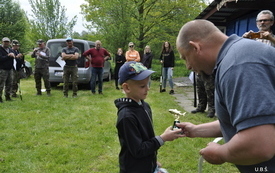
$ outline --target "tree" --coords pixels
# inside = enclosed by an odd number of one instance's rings
[[[128,42],[131,41],[135,42],[139,51],[142,52],[146,44],[150,44],[160,49],[161,47],[161,42],[168,40],[171,42],[175,39],[181,26],[186,22],[195,18],[206,4],[202,1],[198,0],[186,0],[182,1],[174,0],[134,0],[130,1],[126,0],[86,0],[89,4],[82,5],[83,13],[85,16],[87,21],[91,22],[90,28],[96,28],[96,34],[108,43],[108,48],[115,51],[117,47],[122,47],[126,48]]]
[[[29,2],[32,8],[32,11],[33,15],[31,15],[33,19],[30,20],[32,36],[34,40],[41,39],[39,38],[46,40],[54,38],[62,38],[73,34],[73,27],[75,26],[77,18],[77,16],[75,16],[68,23],[68,19],[66,16],[65,11],[66,13],[66,9],[63,5],[62,7],[59,0],[29,0]]]
[[[20,5],[10,0],[1,0],[0,3],[0,40],[4,37],[8,37],[12,40],[15,39],[21,42],[25,42],[25,35],[27,28],[27,20],[26,15],[22,9],[20,9]]]
[[[82,5],[82,10],[84,15],[86,15],[86,20],[92,23],[87,27],[93,30],[94,35],[97,39],[95,40],[102,40],[104,46],[108,46],[107,47],[110,52],[116,52],[118,48],[126,48],[126,46],[130,40],[132,32],[131,25],[129,25],[131,22],[130,11],[127,9],[131,8],[131,1],[125,0],[105,0],[101,1],[93,0],[88,2],[89,4]]]

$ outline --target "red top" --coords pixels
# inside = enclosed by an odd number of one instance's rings
[[[90,56],[91,58],[91,63],[92,67],[104,67],[104,60],[105,62],[104,58],[107,56],[110,56],[110,54],[103,48],[98,49],[94,48],[92,48],[88,50],[83,53],[83,57],[84,55],[85,57]]]

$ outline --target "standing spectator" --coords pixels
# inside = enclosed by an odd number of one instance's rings
[[[255,38],[256,41],[262,42],[268,45],[275,47],[275,37],[271,30],[271,26],[273,26],[274,22],[274,16],[272,12],[268,10],[262,10],[257,16],[256,23],[259,30],[260,35]],[[253,38],[256,36],[253,36],[254,32],[255,31],[250,30],[250,31],[243,34],[243,37],[246,38]]]
[[[20,82],[20,71],[22,67],[22,66],[24,63],[24,55],[20,53],[19,48],[20,44],[18,40],[13,40],[12,43],[12,49],[15,55],[16,65],[16,69],[13,70],[13,74],[12,91],[11,96],[13,97],[17,97],[18,85]]]
[[[67,63],[64,65],[63,72],[64,72],[63,77],[64,82],[63,91],[64,97],[68,97],[69,83],[71,78],[72,83],[73,97],[77,97],[78,85],[77,87],[78,73],[77,60],[79,57],[79,49],[73,45],[73,39],[69,37],[66,40],[67,47],[63,48],[62,51],[62,55],[61,53],[62,59]]]
[[[0,103],[3,103],[2,97],[4,86],[5,88],[5,95],[6,101],[12,101],[11,97],[10,96],[12,88],[12,72],[14,61],[15,56],[11,48],[10,47],[10,39],[6,37],[5,36],[2,40],[2,45],[0,45]]]
[[[117,53],[115,55],[115,68],[114,73],[115,71],[114,76],[116,89],[119,90],[118,83],[118,75],[120,67],[126,62],[125,55],[124,57],[122,48],[118,48]]]
[[[151,49],[149,45],[146,45],[144,49],[144,54],[141,61],[142,64],[149,69],[153,68],[152,67],[151,68],[153,56]]]
[[[126,94],[126,98],[120,98],[115,101],[115,105],[118,109],[117,116],[118,114],[116,127],[118,131],[118,135],[121,147],[119,158],[120,173],[153,173],[158,171],[157,156],[157,150],[163,145],[165,141],[173,141],[173,140],[183,136],[180,129],[172,130],[170,126],[160,136],[155,136],[153,125],[152,111],[148,103],[144,101],[148,93],[149,89],[148,85],[149,77],[154,71],[148,69],[139,62],[129,61],[124,64],[120,69],[119,74],[119,82]]]
[[[235,164],[241,173],[249,173],[262,172],[275,172],[275,89],[275,82],[274,78],[275,74],[275,59],[274,61],[275,50],[273,47],[251,40],[242,38],[235,35],[227,36],[223,33],[212,23],[206,20],[195,20],[187,23],[182,27],[177,38],[177,47],[181,56],[186,62],[186,67],[202,75],[210,75],[215,72],[215,106],[217,115],[219,120],[207,123],[195,125],[191,123],[182,122],[176,125],[183,129],[183,133],[188,137],[223,137],[225,144],[210,143],[204,148],[200,150],[200,153],[205,160],[212,164],[221,164],[228,162]]]
[[[84,52],[83,55],[84,56],[90,61],[92,66],[92,70],[91,73],[92,73],[90,85],[92,94],[95,94],[96,92],[96,80],[98,77],[98,93],[100,94],[104,94],[102,93],[103,87],[103,72],[104,62],[109,59],[110,55],[108,51],[105,49],[100,46],[102,46],[101,41],[97,40],[95,43],[95,48],[92,48]]]
[[[150,70],[153,68],[151,66],[152,64],[153,55],[151,49],[149,45],[146,45],[144,49],[144,54],[141,60],[142,64]],[[149,88],[151,83],[151,78],[149,81]]]
[[[208,104],[208,113],[207,117],[212,118],[215,116],[214,96],[214,91],[215,87],[214,85],[215,79],[214,74],[211,75],[207,78],[203,78],[202,75],[198,74],[196,78],[197,82],[196,81],[197,87],[198,97],[199,101],[197,109],[191,111],[191,113],[204,112]]]
[[[45,88],[46,88],[47,95],[50,96],[51,94],[51,89],[49,79],[49,58],[50,52],[49,48],[45,46],[45,44],[44,40],[40,39],[37,42],[38,47],[34,49],[34,50],[31,56],[34,58],[35,58],[35,65],[34,76],[36,85],[37,93],[36,95],[42,95],[42,94],[41,90],[42,86],[41,78],[43,78]]]
[[[128,46],[129,48],[125,55],[127,63],[129,61],[133,61],[140,62],[140,57],[139,52],[134,49],[134,44],[133,42],[129,42]]]
[[[166,92],[166,85],[168,79],[168,81],[171,89],[169,93],[170,94],[174,94],[174,91],[173,86],[174,88],[173,79],[173,72],[175,61],[174,50],[173,52],[171,44],[167,41],[163,43],[162,48],[161,54],[160,57],[160,62],[162,66],[162,73],[163,79],[162,88],[163,88],[161,92]]]

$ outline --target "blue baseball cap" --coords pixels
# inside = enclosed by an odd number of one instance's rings
[[[121,67],[119,71],[119,79],[118,81],[120,85],[124,83],[126,81],[130,79],[133,80],[138,80],[136,81],[142,80],[146,78],[156,71],[148,70],[142,63],[134,61],[130,61],[125,63],[121,66]]]
[[[71,41],[74,40],[70,37],[67,37],[66,40],[67,41]]]

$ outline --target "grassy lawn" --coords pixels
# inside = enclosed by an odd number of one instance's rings
[[[23,95],[23,101],[16,97],[13,102],[5,102],[0,105],[0,137],[1,141],[0,146],[0,172],[11,173],[88,173],[92,172],[103,173],[118,172],[118,155],[120,148],[116,130],[116,109],[113,102],[116,99],[124,96],[121,91],[115,90],[114,81],[104,82],[104,95],[91,95],[90,90],[79,90],[77,99],[71,97],[72,91],[69,92],[69,98],[63,98],[62,87],[53,88],[51,97],[47,97],[45,93],[41,96],[35,96],[36,91],[34,85],[34,79],[32,78],[21,80],[21,87]],[[182,138],[172,142],[168,142],[159,150],[158,159],[167,170],[171,173],[194,173],[198,171],[199,150],[207,145],[207,143],[214,139],[194,139]],[[163,93],[159,93],[158,82],[153,81],[149,95],[146,100],[151,106],[153,112],[153,116],[156,135],[160,135],[165,129],[173,123],[173,117],[167,110],[172,108],[184,111],[182,107],[177,104],[174,97]],[[227,173],[238,172],[232,164],[214,165],[203,163],[203,172],[210,173]],[[189,121],[197,124],[212,121],[203,114],[199,114],[195,116],[188,113],[181,121]],[[176,88],[177,93],[184,93],[182,88]]]

